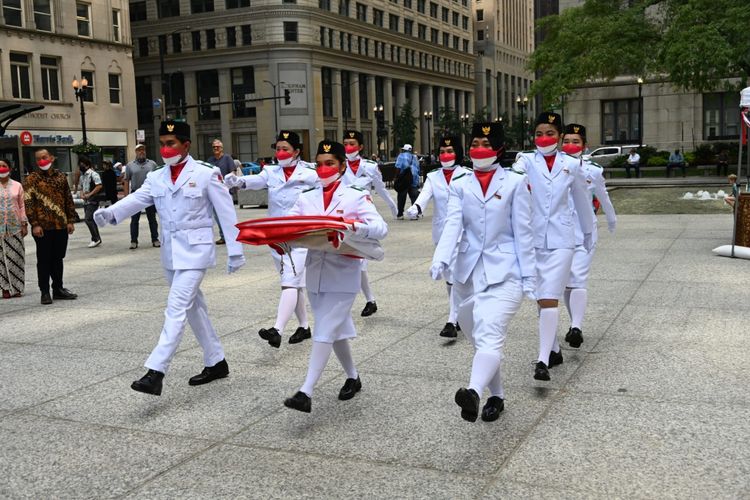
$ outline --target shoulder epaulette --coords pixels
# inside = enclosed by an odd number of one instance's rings
[[[166,165],[162,164],[163,165],[157,165],[157,167],[156,168],[152,170],[153,171],[151,172],[156,171],[163,169]]]
[[[302,191],[302,193],[304,193],[315,190],[316,188],[317,190],[317,186],[312,186],[314,187],[311,187]]]
[[[507,170],[516,174],[521,175],[526,175],[526,172],[522,170],[514,168],[512,166],[505,170]]]
[[[588,164],[598,168],[603,169],[603,167],[597,163],[589,160],[588,163]]]
[[[200,160],[196,160],[194,161],[202,166],[207,167],[212,169],[215,167],[209,163]]]
[[[452,178],[453,181],[460,179],[468,175],[469,174],[465,172],[457,176]]]
[[[522,153],[534,153],[537,151],[535,150],[527,150],[525,151],[520,152]]]
[[[347,187],[349,187],[358,191],[364,192],[366,191],[365,189],[355,185],[351,185]]]
[[[314,166],[307,164],[309,165],[305,165],[305,168],[310,169],[308,170],[316,171],[316,168]]]

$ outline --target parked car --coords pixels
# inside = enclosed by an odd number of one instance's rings
[[[502,155],[500,163],[504,168],[510,168],[515,161],[517,156],[521,151],[513,150],[505,150]]]
[[[634,145],[609,145],[600,147],[594,150],[588,155],[592,161],[603,167],[609,166],[610,163],[619,157],[628,155],[631,149],[637,149],[643,146],[636,144]]]
[[[242,162],[242,167],[243,175],[248,175],[259,174],[261,170],[260,164],[253,162]]]

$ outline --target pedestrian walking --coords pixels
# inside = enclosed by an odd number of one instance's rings
[[[102,243],[98,227],[93,219],[93,214],[99,207],[99,196],[103,189],[102,181],[100,176],[94,169],[92,162],[88,157],[83,156],[79,158],[78,163],[81,174],[80,179],[80,195],[84,202],[85,223],[90,231],[91,240],[87,248],[93,248],[98,246]]]
[[[209,317],[205,299],[199,287],[208,268],[216,265],[216,250],[213,241],[213,221],[211,216],[214,209],[219,213],[225,232],[230,238],[227,248],[228,255],[227,272],[231,274],[246,264],[242,247],[237,240],[236,216],[229,192],[222,182],[219,170],[206,163],[194,160],[190,154],[190,127],[186,123],[169,120],[161,123],[159,131],[160,151],[165,167],[148,174],[142,186],[112,206],[98,210],[95,215],[98,225],[117,224],[150,205],[155,205],[162,222],[162,237],[161,260],[167,281],[170,286],[163,328],[157,345],[145,362],[147,373],[130,385],[133,390],[154,395],[161,395],[164,377],[179,345],[187,322],[203,350],[204,370],[188,380],[189,386],[202,385],[227,376],[229,372],[222,345]]]
[[[24,239],[28,232],[28,223],[25,209],[24,192],[22,184],[12,179],[10,166],[5,160],[0,160],[0,288],[3,300],[23,295],[25,284],[25,252]]]
[[[146,157],[146,146],[142,144],[135,145],[136,158],[127,164],[124,169],[123,188],[123,195],[126,196],[131,193],[137,191],[143,184],[148,174],[159,167],[156,163]],[[152,205],[145,207],[145,211],[149,226],[151,241],[153,247],[160,247],[158,224],[156,214],[156,208]],[[130,250],[138,249],[139,227],[141,212],[139,211],[132,215],[130,225]]]
[[[53,300],[72,300],[77,298],[76,294],[65,288],[63,280],[64,268],[63,261],[66,254],[69,235],[75,231],[74,222],[77,217],[71,192],[66,175],[53,166],[56,158],[45,149],[38,149],[35,153],[35,159],[38,169],[27,176],[23,185],[26,212],[36,246],[38,284],[41,294],[41,304],[52,304]],[[52,295],[50,295],[50,279],[52,287]]]
[[[399,172],[398,177],[406,176],[403,186],[398,180],[394,184],[397,189],[397,219],[403,219],[403,214],[405,206],[407,193],[413,205],[419,193],[420,169],[418,159],[412,152],[412,146],[409,144],[404,144],[402,151],[397,157],[395,165]]]
[[[228,174],[236,172],[236,166],[233,158],[225,153],[222,141],[215,139],[212,143],[213,156],[209,157],[206,161],[211,165],[219,168],[222,178],[226,178]],[[218,214],[214,211],[214,216],[219,227],[220,238],[215,243],[221,245],[225,244],[225,240],[222,226],[218,220]]]
[[[118,198],[117,182],[118,174],[113,167],[112,162],[108,160],[103,160],[103,170],[100,176],[102,182],[104,193],[104,199],[111,205],[117,202]]]

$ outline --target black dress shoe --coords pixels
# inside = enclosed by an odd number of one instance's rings
[[[482,411],[481,417],[483,421],[488,422],[494,421],[498,419],[500,414],[504,409],[504,401],[502,398],[495,396],[491,396],[487,401]]]
[[[205,384],[217,379],[228,377],[229,371],[227,362],[223,359],[215,365],[211,367],[204,367],[201,373],[189,379],[189,385],[193,386]]]
[[[547,365],[539,360],[535,366],[535,372],[533,378],[537,380],[545,381],[549,381],[550,377]]]
[[[295,344],[311,338],[311,331],[309,327],[305,328],[301,327],[298,327],[294,334],[289,338],[288,343],[291,344]]]
[[[347,400],[351,399],[361,390],[362,386],[359,376],[355,379],[347,378],[344,384],[339,393],[338,398],[340,400]]]
[[[457,336],[457,331],[456,326],[452,323],[449,322],[444,326],[439,335],[442,337],[452,338],[456,338]]]
[[[147,373],[140,379],[135,381],[131,384],[131,388],[136,391],[159,396],[162,392],[162,384],[164,376],[164,373],[154,370],[149,369]]]
[[[77,299],[77,294],[71,292],[65,288],[58,289],[54,289],[52,295],[53,299],[58,300],[73,300]]]
[[[267,341],[272,347],[279,348],[281,343],[281,336],[277,329],[273,328],[266,329],[261,329],[258,333],[261,338]]]
[[[361,317],[366,317],[370,316],[376,312],[377,312],[378,308],[377,307],[376,302],[372,301],[373,302],[367,302],[361,313]]]
[[[46,305],[52,304],[54,302],[53,301],[49,293],[42,293],[41,296],[41,304]]]
[[[557,365],[563,364],[563,357],[561,352],[562,351],[558,352],[551,351],[550,353],[549,360],[549,368],[551,368]]]
[[[573,348],[579,348],[583,342],[583,338],[581,329],[577,328],[570,328],[568,332],[565,337],[565,341]]]
[[[461,407],[461,418],[470,422],[474,422],[478,419],[480,396],[472,389],[461,388],[456,392],[455,399],[456,404]]]
[[[303,412],[307,413],[311,413],[311,398],[304,393],[299,390],[295,395],[290,398],[287,398],[284,402],[284,406],[293,409]]]

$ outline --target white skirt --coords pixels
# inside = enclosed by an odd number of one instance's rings
[[[305,287],[305,266],[307,254],[307,249],[303,248],[293,248],[290,254],[281,255],[271,248],[271,254],[277,270],[280,274],[281,284],[282,287],[302,288]]]
[[[574,248],[562,248],[556,249],[536,248],[537,284],[536,295],[538,299],[549,299],[560,300],[567,284],[568,284],[574,252]]]
[[[314,325],[312,333],[313,340],[317,342],[332,343],[337,341],[356,337],[356,332],[351,312],[357,293],[322,292],[317,293],[308,291],[308,297],[314,318]]]
[[[590,252],[586,252],[583,246],[577,246],[575,250],[568,282],[567,287],[572,288],[586,288],[595,251],[595,247]]]

